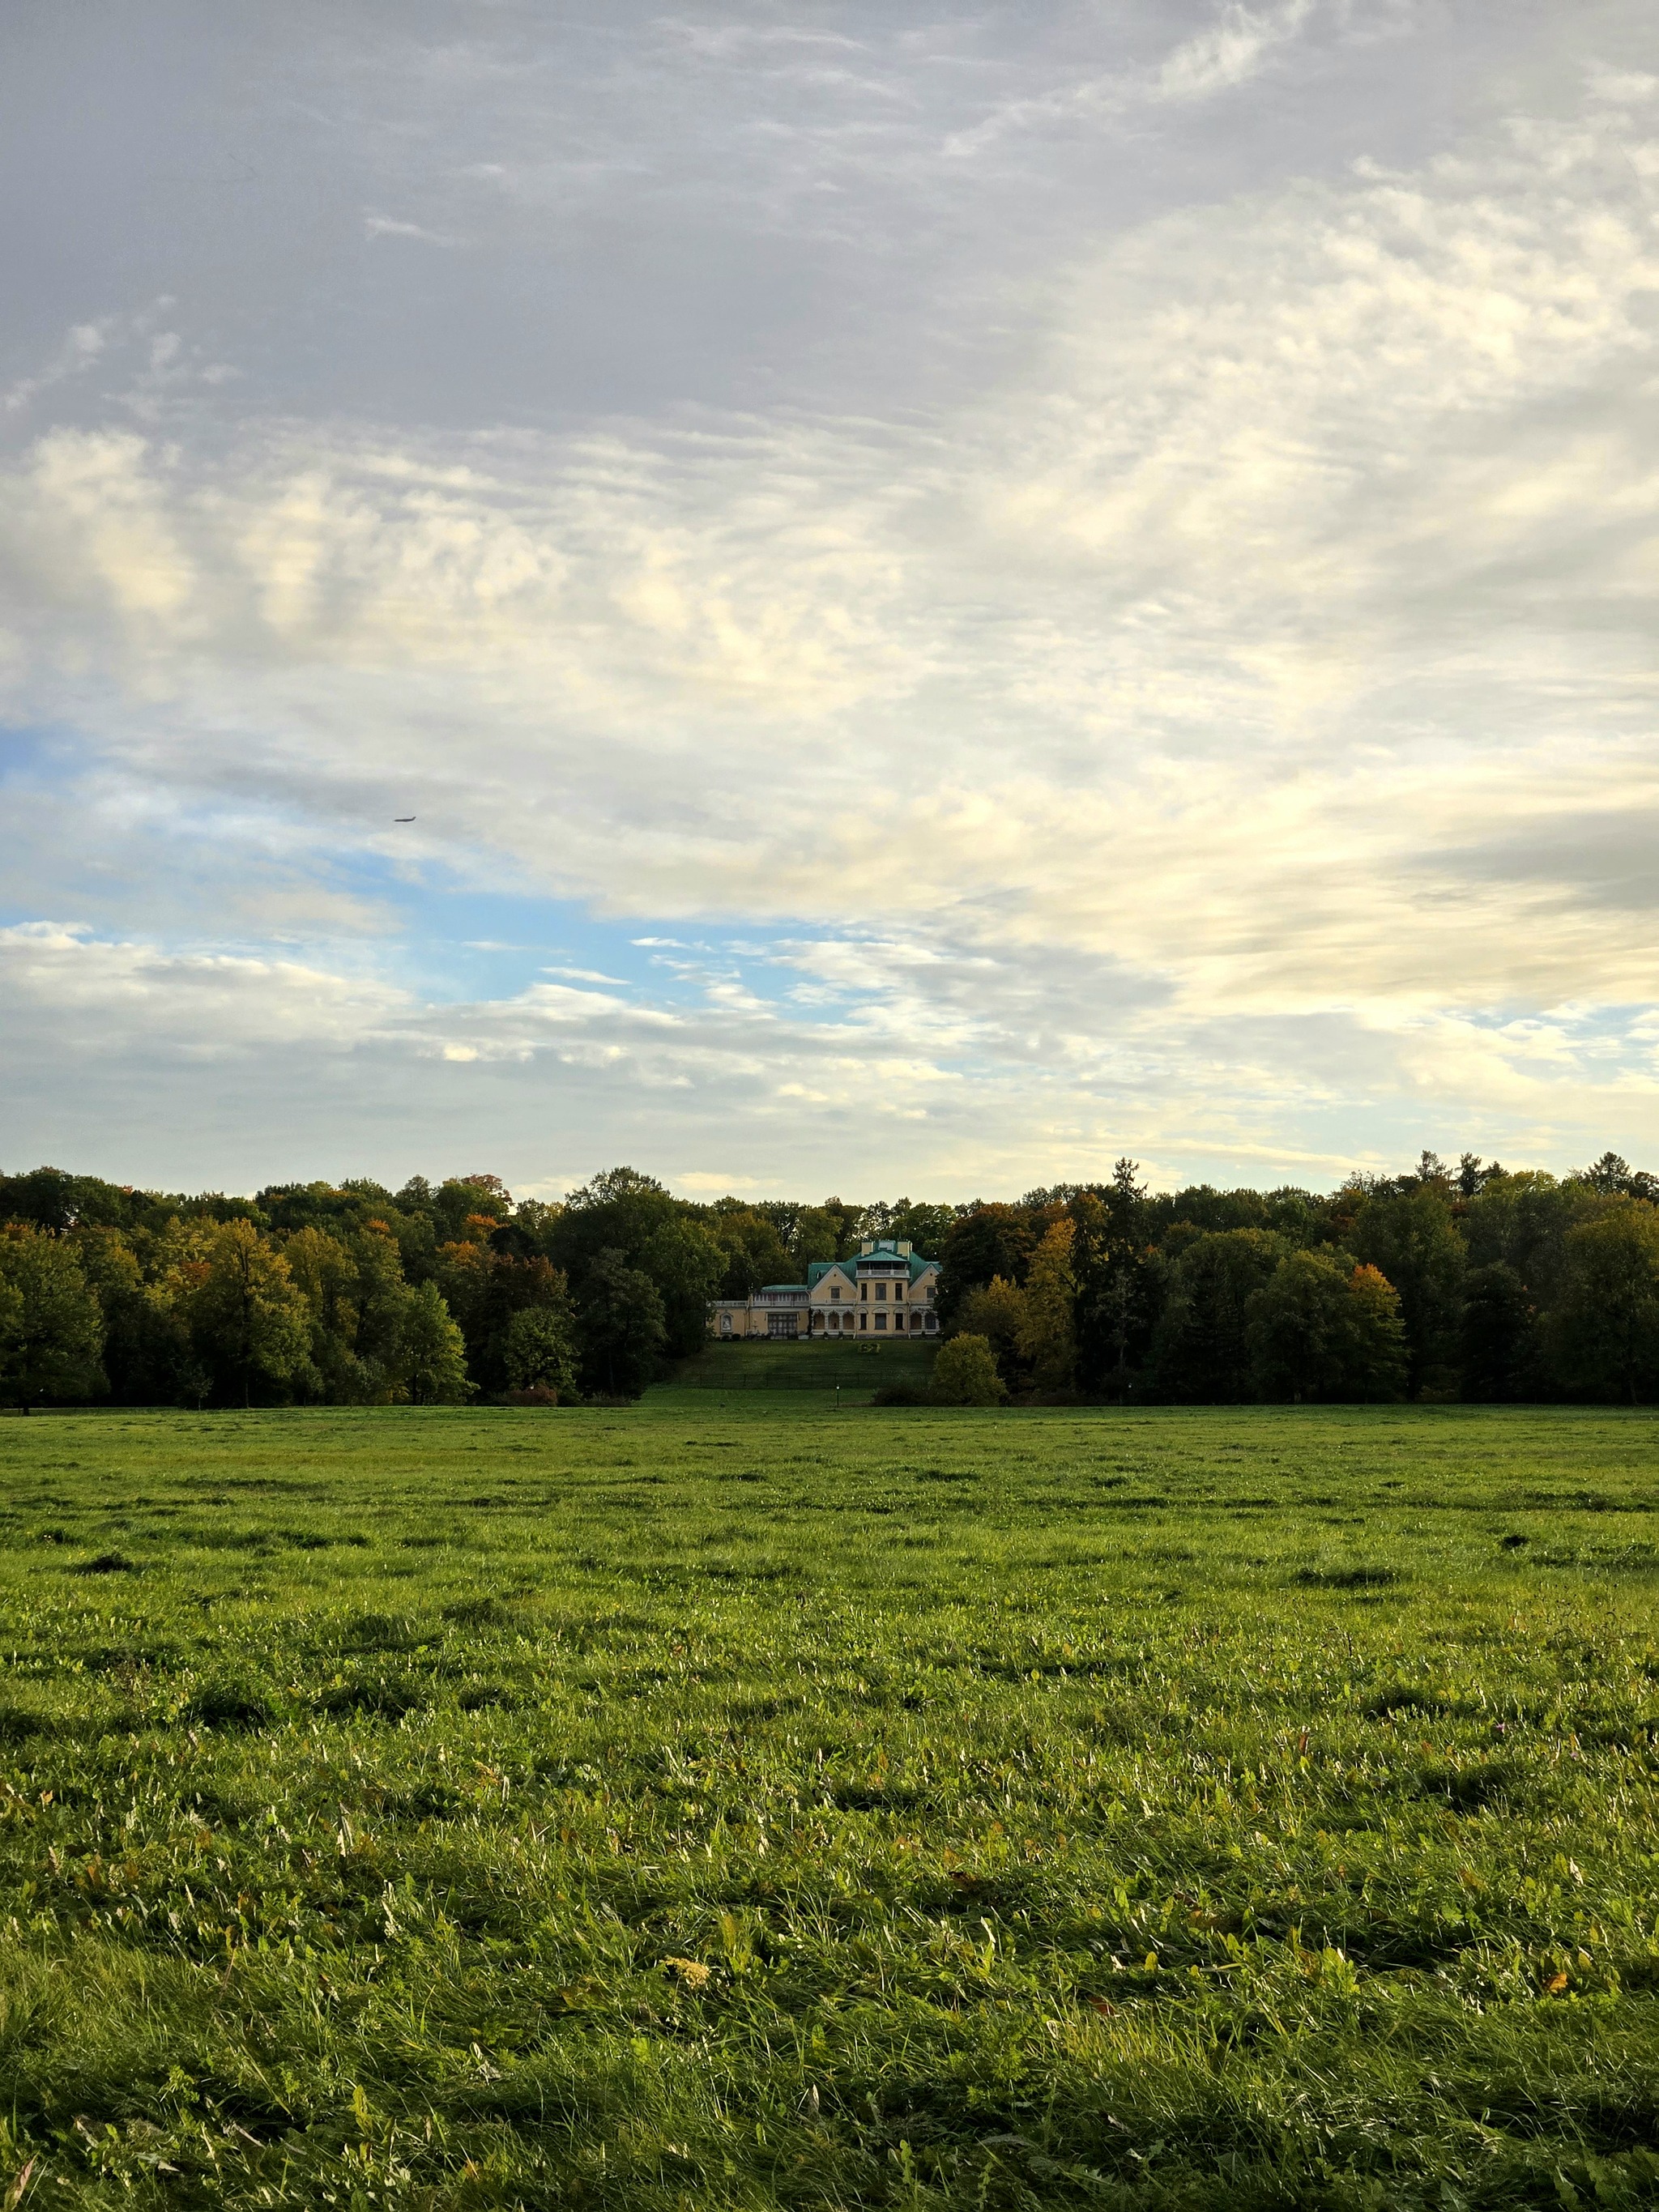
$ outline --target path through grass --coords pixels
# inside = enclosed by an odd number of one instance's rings
[[[663,1393],[631,1412],[98,1415],[0,1423],[0,2198],[21,2173],[30,2205],[762,2208],[1637,2206],[1659,2202],[1658,1528],[1650,1415],[1394,1409],[987,1414],[829,1408],[801,1394]]]

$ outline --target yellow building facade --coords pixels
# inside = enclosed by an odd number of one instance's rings
[[[866,1239],[854,1256],[811,1264],[805,1282],[763,1285],[747,1299],[714,1301],[709,1309],[709,1333],[717,1339],[764,1338],[777,1340],[859,1339],[867,1343],[926,1338],[938,1334],[937,1299],[939,1263],[917,1254],[907,1241]]]

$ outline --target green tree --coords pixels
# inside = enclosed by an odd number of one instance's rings
[[[1620,1196],[1566,1235],[1566,1280],[1559,1304],[1550,1317],[1549,1333],[1557,1379],[1568,1395],[1632,1403],[1650,1401],[1659,1390],[1659,1210],[1641,1200]]]
[[[435,1284],[428,1281],[410,1289],[404,1308],[398,1358],[399,1379],[410,1403],[416,1404],[448,1404],[463,1402],[475,1389],[466,1373],[465,1341]]]
[[[671,1358],[687,1358],[698,1351],[707,1339],[708,1306],[719,1291],[725,1268],[725,1258],[717,1243],[697,1221],[677,1217],[665,1221],[640,1246],[635,1264],[655,1285],[662,1304],[665,1348]]]
[[[587,1392],[611,1397],[638,1397],[652,1379],[666,1337],[663,1300],[651,1278],[641,1270],[629,1267],[622,1251],[603,1249],[594,1255],[582,1279],[578,1304],[582,1352],[582,1382]]]
[[[928,1396],[933,1402],[942,1405],[992,1406],[1003,1403],[1008,1391],[999,1372],[993,1347],[984,1336],[961,1334],[941,1345],[935,1359]]]
[[[555,1260],[566,1268],[583,1311],[595,1297],[603,1304],[611,1294],[600,1289],[591,1293],[588,1279],[601,1254],[618,1255],[624,1268],[646,1273],[657,1290],[665,1344],[675,1356],[688,1356],[706,1340],[708,1309],[726,1273],[730,1255],[707,1227],[659,1183],[629,1167],[611,1170],[570,1195],[557,1224],[550,1249]]]
[[[1012,1282],[998,1275],[988,1285],[974,1289],[960,1304],[951,1335],[969,1334],[988,1342],[1004,1382],[1014,1382],[1023,1367],[1018,1345],[1028,1320],[1025,1292]]]
[[[389,1224],[373,1215],[346,1241],[355,1270],[356,1352],[375,1400],[392,1395],[397,1386],[410,1284],[403,1271],[402,1251]]]
[[[352,1251],[341,1239],[316,1226],[307,1226],[288,1237],[282,1251],[295,1285],[307,1306],[310,1324],[309,1360],[320,1389],[331,1403],[366,1402],[374,1397],[377,1377],[357,1351],[359,1317],[357,1267]]]
[[[1023,1283],[1036,1240],[1030,1218],[1024,1209],[1001,1203],[977,1206],[957,1218],[945,1233],[938,1253],[927,1255],[941,1261],[938,1308],[941,1328],[954,1324],[961,1304],[971,1292],[999,1276],[1017,1284]]]
[[[1359,1209],[1352,1231],[1351,1249],[1359,1259],[1377,1267],[1399,1294],[1407,1349],[1408,1395],[1414,1399],[1427,1390],[1441,1395],[1454,1389],[1457,1376],[1466,1249],[1454,1224],[1449,1185],[1431,1155],[1426,1154],[1415,1187],[1368,1197]]]
[[[574,1315],[566,1304],[562,1309],[550,1305],[523,1308],[511,1316],[505,1333],[504,1364],[509,1388],[517,1390],[543,1389],[552,1391],[561,1401],[568,1403],[577,1395],[580,1355]]]
[[[20,1224],[11,1224],[0,1236],[0,1375],[8,1391],[25,1409],[43,1399],[82,1399],[106,1387],[100,1363],[103,1320],[71,1241]]]
[[[1408,1384],[1409,1357],[1401,1301],[1395,1287],[1376,1266],[1363,1262],[1353,1267],[1348,1279],[1346,1300],[1340,1315],[1336,1340],[1342,1397],[1368,1402],[1394,1401],[1406,1395]]]
[[[0,1380],[8,1377],[12,1372],[13,1362],[21,1340],[24,1309],[22,1296],[3,1273],[0,1271]]]
[[[1115,1165],[1113,1182],[1100,1192],[1086,1191],[1073,1200],[1069,1211],[1074,1227],[1072,1267],[1078,1287],[1075,1310],[1079,1381],[1086,1390],[1124,1400],[1138,1383],[1157,1321],[1160,1300],[1162,1265],[1150,1239],[1150,1209],[1134,1162],[1121,1158]]]
[[[159,1288],[145,1280],[138,1255],[121,1231],[111,1226],[82,1221],[69,1237],[100,1307],[103,1325],[102,1364],[112,1398],[125,1404],[169,1404],[198,1401],[208,1388],[207,1374],[193,1353],[182,1317]],[[133,1233],[146,1244],[153,1242],[142,1229]]]
[[[240,1393],[245,1406],[250,1404],[256,1382],[263,1389],[288,1386],[307,1376],[310,1364],[311,1315],[284,1260],[246,1219],[234,1219],[220,1226],[207,1240],[201,1274],[190,1297],[190,1323],[193,1342],[207,1361],[219,1394]]]
[[[703,1225],[720,1252],[723,1270],[714,1295],[724,1298],[745,1299],[765,1283],[795,1279],[796,1259],[786,1247],[774,1222],[763,1212],[727,1200],[710,1208]]]
[[[844,1218],[840,1207],[803,1207],[796,1217],[790,1247],[791,1264],[803,1277],[807,1267],[815,1262],[830,1261],[844,1255]],[[761,1276],[760,1281],[787,1279],[783,1276]]]
[[[1395,1398],[1402,1394],[1407,1373],[1398,1296],[1376,1269],[1355,1265],[1348,1255],[1304,1250],[1288,1254],[1266,1284],[1251,1296],[1245,1311],[1253,1384],[1259,1397],[1272,1401],[1334,1401]]]
[[[487,1220],[493,1227],[510,1219],[513,1212],[511,1194],[499,1177],[486,1173],[447,1179],[431,1196],[430,1206],[439,1243],[457,1240],[468,1220]]]
[[[1501,1262],[1519,1276],[1534,1308],[1553,1306],[1566,1278],[1566,1236],[1577,1223],[1594,1217],[1607,1202],[1585,1185],[1560,1182],[1547,1173],[1531,1170],[1488,1175],[1479,1192],[1467,1205],[1462,1223],[1471,1268],[1478,1269]]]
[[[1516,1269],[1501,1261],[1470,1271],[1466,1279],[1462,1330],[1462,1395],[1474,1402],[1509,1402],[1523,1396],[1533,1364],[1535,1312],[1525,1284]]]
[[[915,1251],[927,1258],[939,1258],[945,1241],[956,1220],[956,1210],[952,1206],[900,1199],[891,1206],[883,1236],[910,1243]],[[834,1254],[823,1254],[824,1257],[837,1256]]]
[[[1183,1402],[1237,1403],[1252,1396],[1252,1348],[1246,1317],[1251,1298],[1270,1279],[1286,1251],[1282,1239],[1264,1229],[1241,1228],[1200,1236],[1182,1249],[1171,1267],[1168,1293],[1151,1353],[1152,1373],[1158,1393]]]

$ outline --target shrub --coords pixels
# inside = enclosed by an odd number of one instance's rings
[[[1008,1392],[1000,1375],[990,1342],[983,1336],[964,1333],[941,1346],[934,1364],[929,1398],[934,1404],[991,1406],[1005,1402]]]

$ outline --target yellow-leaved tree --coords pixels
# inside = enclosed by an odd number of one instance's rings
[[[1076,1346],[1074,1316],[1077,1285],[1071,1267],[1076,1226],[1070,1218],[1062,1218],[1050,1225],[1033,1255],[1024,1293],[1024,1310],[1016,1346],[1022,1358],[1030,1363],[1034,1384],[1040,1392],[1070,1389],[1075,1382]]]

